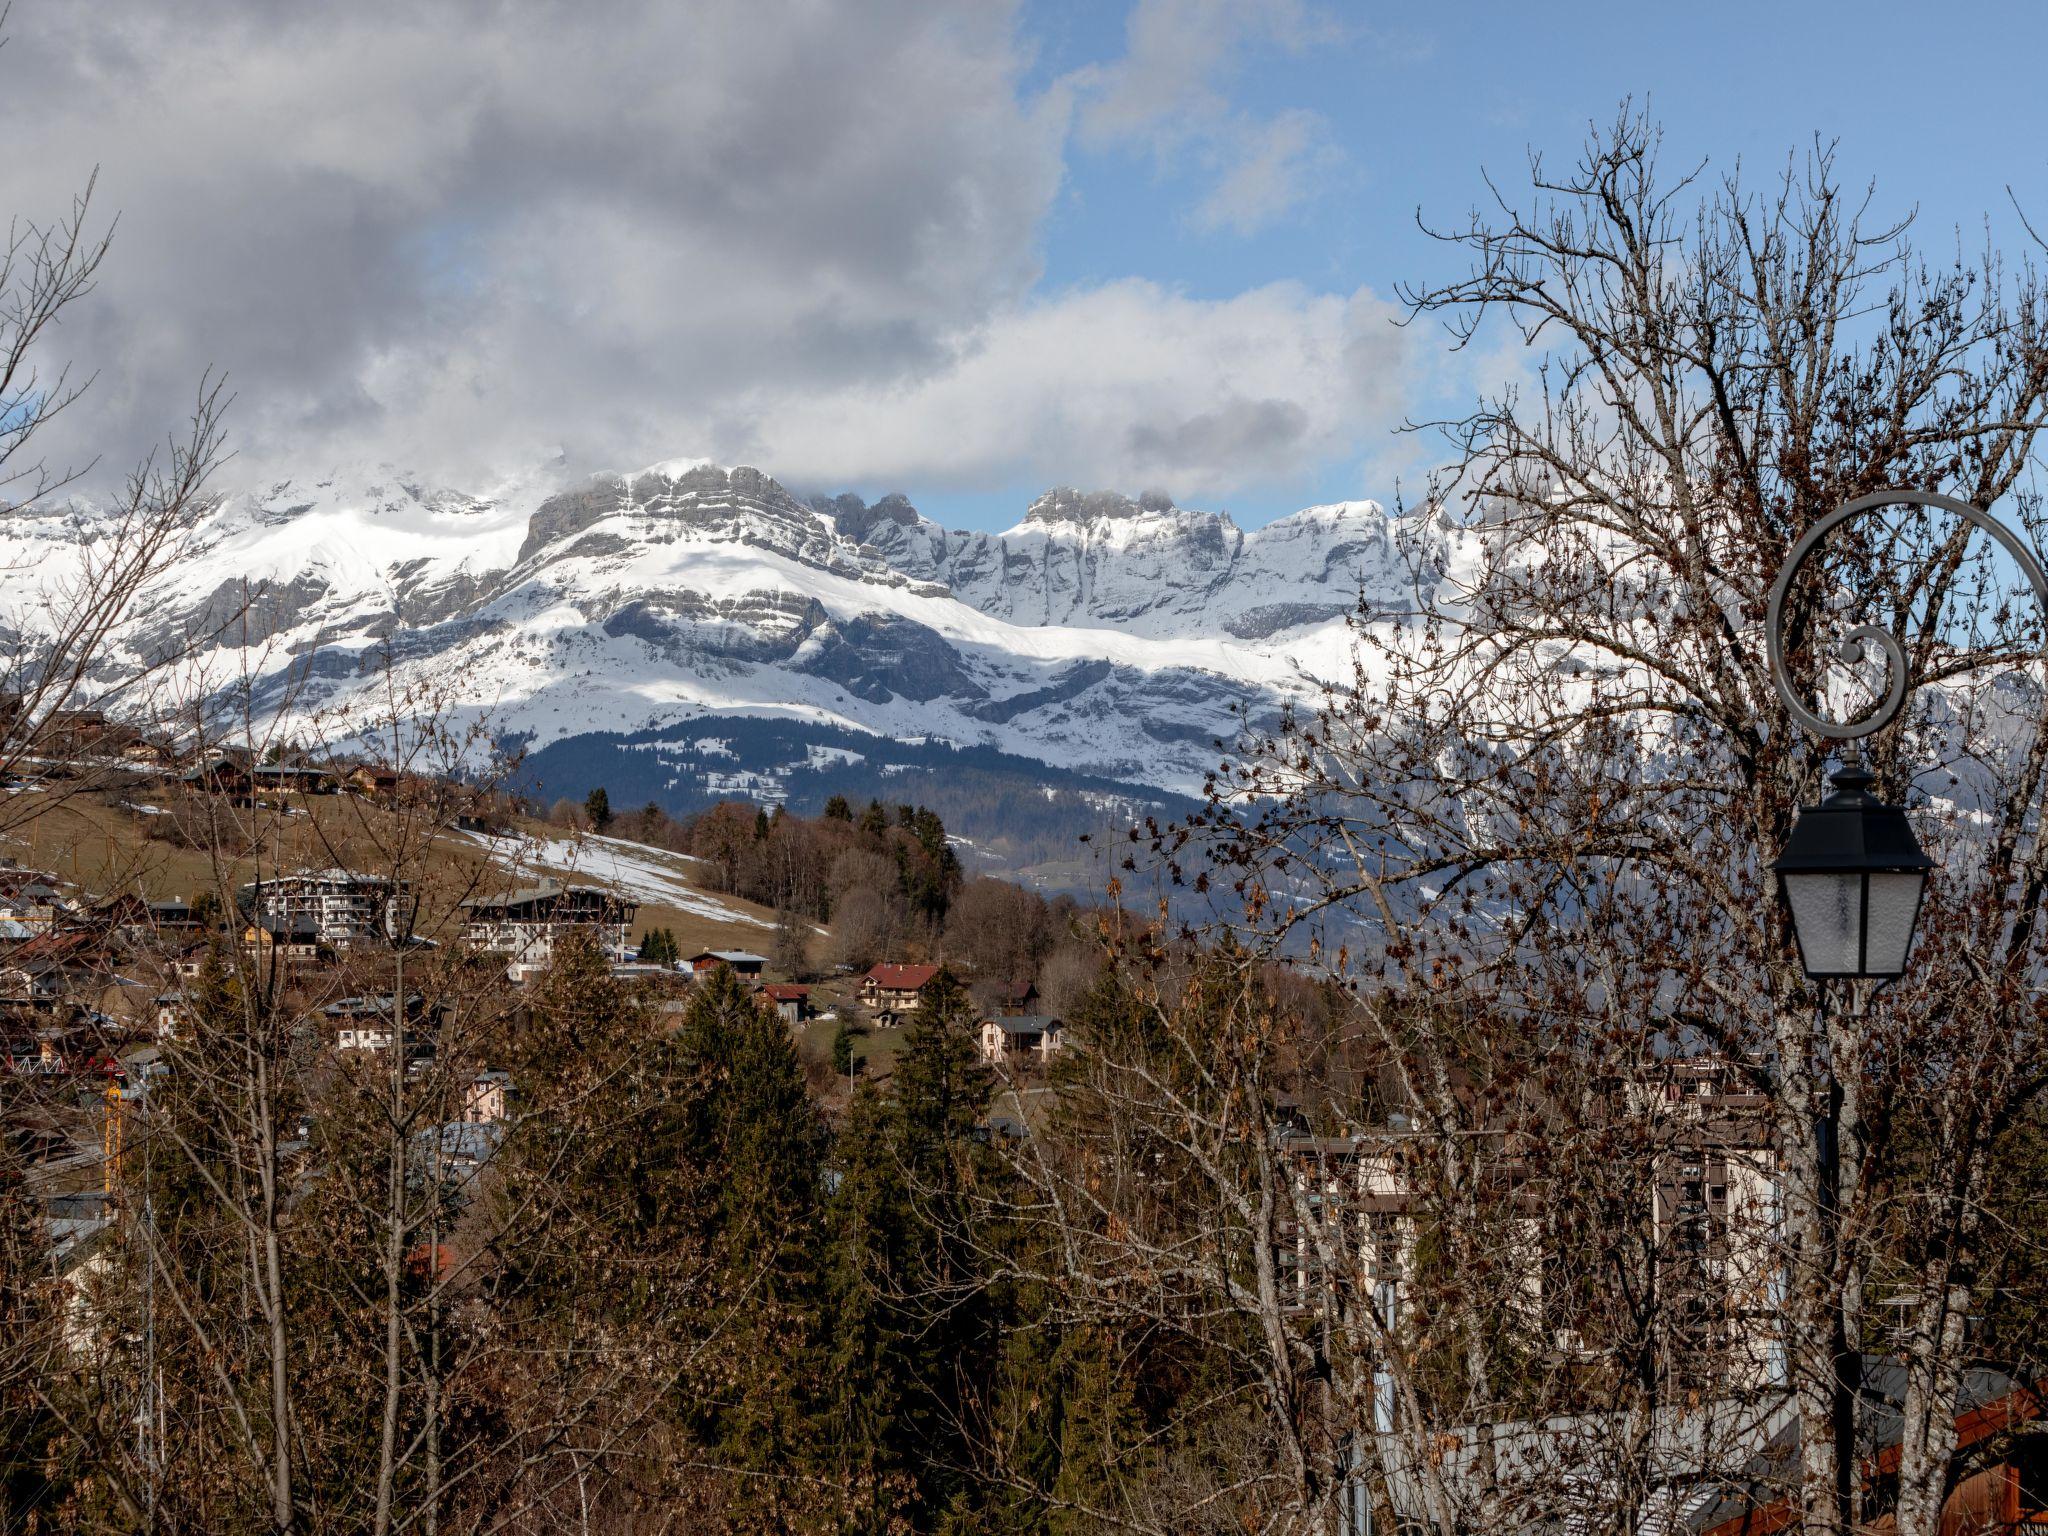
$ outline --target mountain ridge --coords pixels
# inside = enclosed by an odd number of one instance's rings
[[[1224,514],[1180,508],[1165,496],[1052,488],[1003,533],[945,529],[902,496],[798,498],[763,470],[684,458],[559,486],[529,480],[475,495],[390,471],[284,480],[226,500],[194,530],[190,555],[159,578],[123,643],[132,661],[227,626],[191,660],[199,691],[234,693],[329,732],[362,732],[376,713],[386,671],[489,737],[534,751],[589,736],[672,762],[661,791],[678,811],[736,781],[767,798],[805,778],[807,756],[710,768],[675,747],[693,718],[773,718],[887,741],[938,740],[989,753],[1020,795],[1081,781],[1174,798],[1198,793],[1222,742],[1352,669],[1355,610],[1406,610],[1417,581],[1435,581],[1458,556],[1460,533],[1424,515],[1396,518],[1366,500],[1312,508],[1249,531]],[[63,549],[83,558],[93,515],[75,508],[68,520],[7,533],[23,557],[32,531],[43,577],[62,581]],[[8,599],[27,600],[23,560],[9,560]],[[595,779],[604,767],[593,753],[554,754]],[[870,764],[878,789],[891,768],[884,750]]]

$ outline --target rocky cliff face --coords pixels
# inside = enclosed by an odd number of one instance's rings
[[[1448,550],[1443,536],[1418,524],[1399,525],[1374,502],[1353,502],[1313,508],[1247,533],[1226,514],[1181,509],[1158,493],[1134,499],[1113,493],[1056,488],[1033,502],[1021,524],[1002,534],[953,533],[923,518],[901,497],[885,498],[871,507],[850,496],[811,503],[843,533],[867,542],[893,569],[945,585],[956,598],[989,615],[1020,625],[1105,627],[1162,638],[1221,634],[1251,641],[1338,618],[1356,609],[1361,594],[1405,607],[1415,585],[1439,580]]]

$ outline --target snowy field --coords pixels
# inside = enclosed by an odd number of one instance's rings
[[[626,840],[594,835],[552,838],[512,838],[465,832],[464,836],[488,849],[496,863],[520,876],[552,875],[604,886],[642,901],[662,904],[708,919],[768,928],[773,925],[703,892],[689,883],[686,867],[703,861]]]

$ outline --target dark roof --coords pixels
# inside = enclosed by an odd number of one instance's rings
[[[1043,1034],[1062,1028],[1061,1022],[1057,1017],[1041,1015],[1017,1015],[1013,1016],[998,1016],[986,1021],[995,1024],[1008,1034]]]
[[[638,904],[630,898],[619,896],[600,887],[549,883],[520,888],[507,893],[466,898],[460,905],[464,910],[474,912],[507,910],[515,907],[532,906],[566,901],[593,900],[621,907]]]
[[[766,984],[758,989],[760,994],[776,1002],[801,1001],[808,999],[811,990],[808,986],[797,984]]]
[[[387,1019],[392,1017],[394,1004],[392,994],[365,994],[338,999],[325,1005],[321,1011],[332,1019],[371,1017]],[[406,1004],[408,1014],[415,1014],[421,1010],[426,1000],[417,992],[407,995]]]

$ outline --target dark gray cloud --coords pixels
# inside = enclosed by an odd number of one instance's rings
[[[1271,471],[1274,453],[1336,452],[1363,406],[1383,410],[1396,353],[1373,301],[1280,288],[1207,304],[1132,282],[1055,295],[1037,292],[1040,227],[1059,190],[1075,85],[1025,92],[1016,15],[991,0],[550,4],[544,0],[283,7],[261,0],[19,0],[0,67],[13,210],[47,218],[100,166],[97,206],[122,222],[100,289],[63,332],[64,352],[100,372],[93,396],[52,448],[124,461],[171,424],[205,367],[227,369],[238,397],[231,424],[246,476],[381,460],[470,481],[529,466],[558,444],[576,468],[699,453],[754,460],[794,478],[966,482],[998,473],[1104,480],[1171,469],[1184,493]],[[1238,462],[1193,445],[1186,463],[1164,463],[1176,427],[1248,397],[1281,408],[1294,431],[1243,434]],[[1257,381],[1231,378],[1248,339]]]

